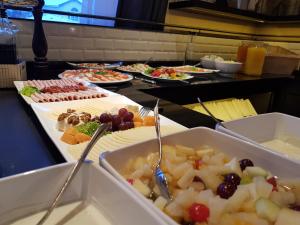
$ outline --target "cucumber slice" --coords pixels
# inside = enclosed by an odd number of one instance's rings
[[[271,222],[275,222],[277,218],[280,211],[280,207],[270,200],[266,198],[261,198],[256,201],[256,206],[255,204],[257,215],[260,217],[266,219]]]

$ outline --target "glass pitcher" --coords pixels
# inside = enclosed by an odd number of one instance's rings
[[[18,60],[17,60],[16,39],[16,34],[18,31],[17,27],[12,23],[9,21],[5,12],[5,9],[1,8],[0,29],[0,64],[16,64]]]
[[[266,54],[266,48],[265,48],[263,43],[261,42],[256,42],[255,45],[252,45],[248,47],[247,51],[246,60],[244,66],[244,70],[243,72],[248,75],[256,76],[260,76],[262,73],[264,62]]]

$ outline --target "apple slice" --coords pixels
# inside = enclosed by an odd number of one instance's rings
[[[276,221],[275,225],[300,225],[300,212],[286,208],[282,208],[284,209],[281,209],[278,215],[277,221]]]
[[[266,198],[259,198],[256,202],[256,211],[259,217],[266,219],[271,222],[275,222],[278,216],[280,209],[280,207],[270,200]]]

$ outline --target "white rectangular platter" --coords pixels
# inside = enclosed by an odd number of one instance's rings
[[[105,94],[108,96],[113,96],[120,95],[113,92],[107,90],[97,86],[98,85],[94,85],[87,82],[83,82],[86,86],[91,85],[97,92]],[[20,92],[24,86],[23,83],[23,81],[14,81],[14,84],[18,92]],[[24,95],[20,94],[23,99],[24,99],[26,103],[31,104],[36,103],[33,99]],[[75,101],[79,101],[77,100],[72,100]],[[44,104],[43,102],[42,104]]]
[[[43,103],[34,103],[31,105],[34,111],[45,130],[67,161],[72,161],[79,158],[87,142],[76,145],[70,145],[63,142],[60,139],[63,133],[56,128],[57,116],[68,109],[77,109],[80,111],[84,111],[95,115],[99,115],[104,112],[109,112],[129,105],[141,107],[141,106],[128,98],[124,96],[112,96],[103,98],[72,101],[65,102]],[[142,141],[154,138],[156,134],[154,127],[140,127],[138,128],[134,128],[126,131],[114,132],[103,137],[96,143],[89,155],[87,158],[98,163],[99,153],[105,151],[110,151]],[[161,116],[161,125],[162,135],[173,133],[188,129],[181,125],[165,117]]]

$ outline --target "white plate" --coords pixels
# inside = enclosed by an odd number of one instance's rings
[[[115,93],[102,88],[95,85],[92,85],[92,87],[96,89],[95,90],[101,93],[107,94],[109,96],[113,96],[120,95]],[[23,81],[14,81],[14,84],[18,92],[20,92],[24,86],[23,83]],[[37,103],[31,99],[31,98],[24,95],[20,94],[25,101],[26,103],[30,104]],[[91,85],[87,82],[83,82],[85,86],[87,86]],[[46,104],[44,103],[38,103],[41,104]],[[79,101],[77,100],[72,100],[75,101]]]
[[[65,102],[43,103],[44,104],[36,103],[31,105],[34,111],[45,130],[67,161],[72,161],[78,158],[87,143],[83,143],[75,146],[64,143],[60,139],[63,133],[63,132],[56,130],[56,124],[57,116],[68,109],[77,109],[81,111],[89,112],[93,115],[99,115],[104,112],[116,110],[127,105],[134,105],[141,107],[140,105],[129,99],[123,96],[112,96],[110,97],[95,99],[90,99]],[[150,132],[145,131],[143,137],[139,138],[130,138],[135,129],[131,131],[125,132],[124,137],[121,134],[122,142],[116,140],[120,137],[116,134],[105,137],[102,142],[96,144],[89,156],[90,160],[98,161],[99,153],[106,150],[112,150],[151,138],[152,136],[148,137],[146,134]],[[165,117],[161,116],[161,123],[162,127],[167,126],[173,127],[175,129],[168,129],[162,128],[162,133],[166,130],[165,134],[173,133],[180,130],[186,129],[185,127]],[[113,137],[112,141],[107,140]],[[139,135],[137,131],[136,135]]]
[[[54,211],[45,224],[52,225],[56,224],[73,225],[77,224],[86,225],[114,225],[121,224],[125,225],[138,224],[150,225],[154,224],[161,225],[166,224],[160,219],[144,205],[131,193],[106,171],[102,167],[84,163],[65,193],[63,195],[58,207]],[[16,224],[23,225],[32,225],[37,224],[38,220],[42,217],[41,211],[49,207],[55,196],[69,173],[73,163],[67,163],[54,166],[50,168],[45,168],[38,171],[27,172],[13,177],[5,178],[0,181],[0,197],[1,201],[0,214],[0,225],[11,224],[12,221],[19,220]]]
[[[96,84],[115,84],[127,82],[131,81],[134,77],[132,75],[126,74],[128,77],[127,79],[114,81],[92,81],[85,79],[87,78],[81,77],[83,78],[79,77],[75,77],[72,79],[75,79],[79,81],[84,81]],[[65,78],[64,77],[62,73],[57,76],[61,79]]]
[[[79,64],[75,63],[68,62],[66,63],[76,68],[80,68],[93,69],[114,69],[120,66],[121,65],[117,63],[115,64],[110,64],[104,63],[104,66],[100,67],[96,67],[80,66]]]
[[[140,127],[123,131],[119,131],[106,135],[99,140],[95,145],[89,154],[87,158],[97,163],[100,153],[107,151],[114,151],[121,148],[125,147],[144,141],[155,138],[156,137],[155,126],[148,126],[146,127]],[[161,125],[161,132],[162,136],[164,136],[185,130],[188,128],[177,125]],[[83,150],[87,143],[82,144],[69,146],[68,151],[75,159],[79,159],[81,154]]]
[[[194,78],[193,76],[187,74],[186,78],[182,79],[170,79],[166,78],[154,77],[143,72],[141,74],[145,76],[156,80],[168,82],[176,82],[180,81],[179,82],[184,80],[188,80]]]
[[[132,71],[121,68],[122,66],[121,67],[117,67],[117,70],[124,72],[131,73],[141,73],[145,70],[142,71],[139,71],[135,70],[137,71]],[[143,64],[146,65],[148,64]],[[151,68],[153,67],[148,67]]]
[[[193,74],[207,74],[217,72],[221,71],[220,70],[216,70],[201,68],[199,68],[205,70],[201,72],[199,71],[195,71],[185,70],[187,71],[181,70],[176,70],[176,68],[180,68],[185,67],[185,66],[179,66],[177,67],[170,67],[168,68],[172,68],[176,71],[184,73]],[[186,65],[186,66],[190,66],[191,65]]]
[[[163,138],[162,137],[162,142],[166,144],[174,145],[178,144],[193,148],[199,148],[200,146],[207,145],[224,153],[229,156],[239,159],[247,158],[252,160],[255,165],[260,166],[271,172],[273,174],[283,178],[293,178],[298,179],[299,175],[300,165],[292,161],[282,158],[263,149],[258,146],[208,128],[194,128],[178,133],[169,135]],[[157,139],[153,139],[148,141],[130,146],[126,148],[123,148],[113,152],[107,152],[101,155],[100,160],[100,164],[116,177],[117,179],[133,193],[146,205],[152,210],[168,224],[175,224],[174,221],[160,210],[152,203],[141,194],[131,185],[125,180],[121,174],[125,166],[130,159],[140,156],[144,157],[150,153],[157,151]]]

